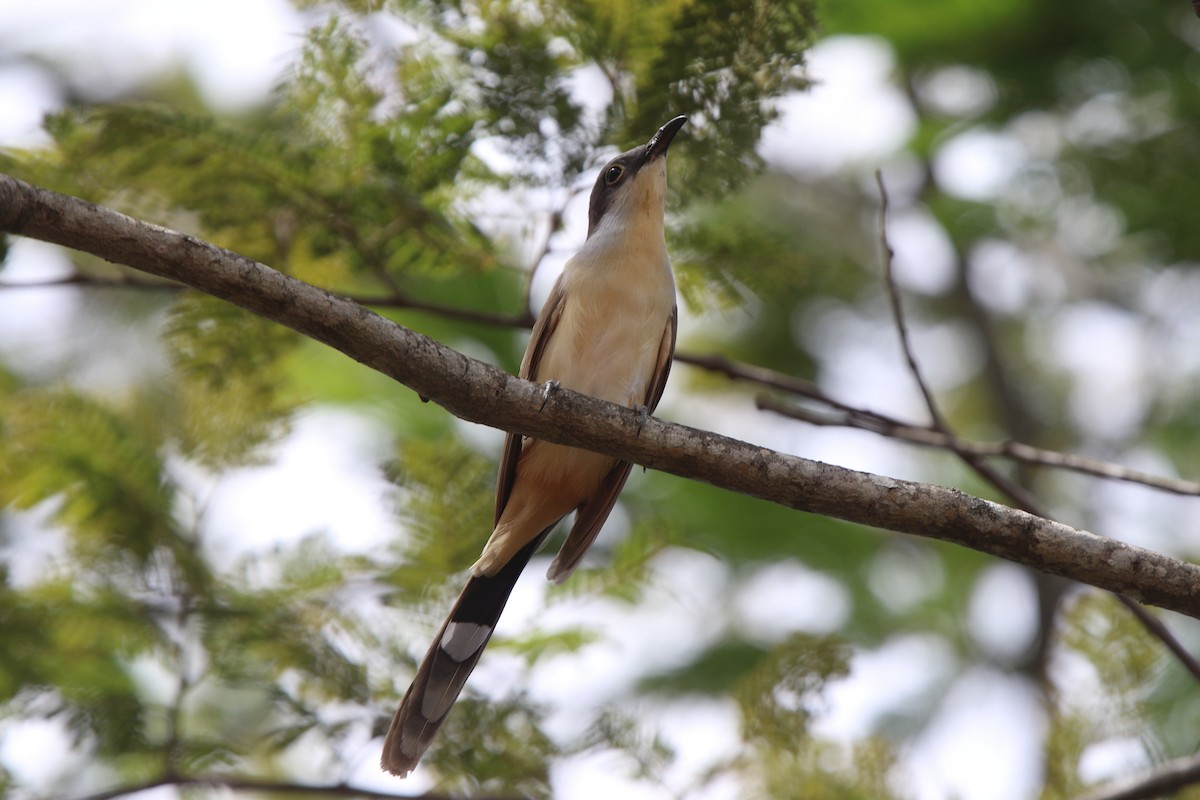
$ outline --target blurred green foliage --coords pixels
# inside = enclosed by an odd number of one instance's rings
[[[682,298],[703,323],[681,347],[709,350],[812,380],[836,393],[841,347],[888,351],[899,361],[878,275],[877,191],[866,163],[815,172],[767,171],[756,144],[793,92],[809,86],[805,53],[821,34],[879,36],[893,53],[892,77],[916,124],[885,174],[896,174],[893,214],[922,213],[949,244],[950,275],[944,286],[906,294],[914,327],[979,345],[939,396],[957,432],[1118,457],[1148,453],[1183,474],[1200,474],[1199,369],[1175,347],[1199,298],[1200,233],[1187,210],[1199,188],[1197,24],[1183,4],[931,0],[916,4],[743,0],[532,0],[301,3],[312,25],[268,106],[230,117],[206,109],[186,79],[104,104],[81,103],[46,120],[52,148],[0,155],[0,170],[188,232],[339,293],[378,299],[383,314],[515,371],[525,342],[521,330],[406,308],[405,300],[523,317],[527,267],[505,200],[553,195],[555,216],[611,150],[640,142],[676,113],[694,119],[671,151],[670,239]],[[35,574],[0,561],[0,719],[60,721],[111,783],[193,774],[290,776],[296,752],[318,753],[322,771],[336,776],[363,759],[363,740],[381,734],[403,686],[490,527],[496,454],[440,411],[362,367],[243,311],[189,292],[146,291],[135,304],[90,292],[87,308],[161,343],[162,363],[114,391],[89,387],[82,359],[38,372],[0,362],[0,504],[64,538]],[[551,797],[553,767],[575,755],[613,750],[629,774],[660,784],[680,753],[631,708],[701,699],[727,703],[739,745],[682,793],[734,779],[748,797],[894,797],[896,763],[945,698],[936,690],[891,713],[904,719],[849,746],[822,741],[809,724],[827,686],[851,673],[854,655],[907,635],[936,637],[959,669],[982,663],[1023,675],[1045,700],[1043,797],[1073,797],[1086,788],[1079,766],[1090,746],[1131,737],[1154,759],[1194,751],[1200,691],[1109,598],[1044,589],[1037,641],[1000,656],[981,648],[967,609],[990,559],[946,544],[912,541],[763,504],[668,476],[635,474],[595,558],[549,600],[631,607],[655,597],[656,566],[682,553],[717,562],[724,577],[694,653],[645,674],[569,741],[550,733],[549,710],[522,694],[495,702],[468,689],[426,762],[440,792]],[[348,554],[322,532],[227,564],[218,557],[199,485],[270,460],[298,414],[322,404],[349,407],[383,421],[395,440],[382,472],[403,538],[370,554]],[[1146,332],[1143,411],[1123,429],[1097,433],[1075,409],[1082,384],[1045,342],[1064,312],[1086,306],[1123,312]],[[837,585],[847,601],[835,633],[748,636],[731,608],[765,565],[796,564]],[[985,198],[954,193],[939,159],[965,133],[1009,138],[1023,153],[1008,183]],[[498,636],[493,649],[536,664],[607,642],[615,632],[595,625]],[[677,366],[678,412],[737,418],[756,389]],[[1010,471],[1073,523],[1096,524],[1097,493],[1030,469]],[[1032,289],[1013,307],[998,306],[980,281],[981,251],[998,244]],[[995,491],[942,456],[908,460],[918,475],[995,497]],[[1083,705],[1054,672],[1066,660],[1095,677],[1106,702]],[[120,280],[125,270],[75,254],[79,275]],[[0,543],[13,551],[28,547],[12,514],[0,517]],[[385,45],[372,31],[382,18],[411,34]],[[967,96],[947,101],[944,86],[966,78]],[[872,407],[877,397],[838,397]],[[17,782],[0,771],[0,793]]]

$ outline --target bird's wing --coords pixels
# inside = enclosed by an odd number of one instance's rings
[[[520,367],[519,376],[527,380],[535,380],[540,362],[547,343],[555,330],[562,315],[565,298],[562,275],[554,285],[533,327],[531,337]],[[511,494],[519,457],[522,449],[522,436],[508,432],[501,455],[497,485],[494,522],[498,522]]]
[[[606,476],[597,491],[582,504],[578,510],[575,523],[548,570],[547,577],[556,583],[561,583],[574,571],[595,539],[611,511],[629,475],[632,466],[629,462],[619,461]],[[675,306],[669,318],[660,343],[658,358],[645,400],[646,409],[653,411],[657,406],[664,391],[673,358],[677,332],[678,314]]]
[[[663,338],[660,344],[659,354],[652,382],[650,386],[645,404],[651,413],[655,410],[663,395],[672,364],[676,344],[678,321],[678,311],[677,306],[673,306]]]

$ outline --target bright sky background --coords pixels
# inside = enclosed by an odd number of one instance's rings
[[[772,564],[744,576],[733,607],[718,607],[712,587],[732,580],[721,566],[699,553],[680,551],[655,562],[662,580],[642,608],[630,609],[593,598],[544,608],[537,564],[517,589],[500,629],[512,632],[539,615],[552,626],[595,622],[613,635],[578,655],[549,659],[531,674],[501,653],[485,659],[474,680],[480,688],[506,691],[522,685],[560,710],[552,724],[563,733],[572,730],[573,711],[615,698],[635,677],[631,665],[663,667],[704,645],[715,621],[769,637],[785,630],[827,631],[836,627],[848,601],[839,584],[796,563]],[[0,0],[0,53],[31,53],[66,66],[81,91],[94,98],[113,95],[182,67],[194,75],[208,101],[231,110],[261,102],[300,46],[303,18],[281,0],[37,0]],[[923,738],[904,757],[899,774],[913,798],[983,800],[1028,797],[1036,790],[1042,720],[1037,698],[1018,680],[978,668],[966,671],[945,645],[930,637],[898,635],[878,650],[855,657],[852,675],[832,688],[816,729],[830,738],[845,740],[865,734],[882,715],[931,690],[951,696]],[[366,549],[399,533],[383,501],[387,486],[376,471],[389,435],[379,421],[341,409],[314,409],[303,414],[270,467],[241,469],[214,484],[206,475],[187,474],[212,505],[209,526],[221,536],[210,545],[227,556],[324,530],[349,549]],[[810,57],[815,88],[783,102],[781,120],[764,134],[760,151],[774,165],[820,177],[846,166],[886,164],[903,184],[903,163],[890,158],[916,122],[904,96],[887,83],[893,59],[885,41],[868,38],[835,38],[819,43]],[[103,392],[161,357],[90,313],[86,296],[71,289],[0,291],[0,354],[26,370],[72,358],[102,336],[121,353],[135,347],[146,356],[82,370],[82,381]],[[810,429],[700,404],[686,412],[694,422],[845,465],[897,475],[910,467],[898,450],[862,433]],[[665,736],[684,754],[667,779],[682,788],[733,741],[737,713],[729,703],[689,701],[635,710],[655,717]],[[1022,572],[999,564],[964,605],[985,647],[1011,647],[1032,631],[1031,591]],[[42,70],[10,59],[0,59],[0,147],[26,147],[46,141],[39,127],[42,115],[65,101]],[[931,221],[915,212],[896,216],[891,231],[903,284],[909,291],[938,293],[951,277],[945,238]],[[870,347],[843,353],[829,375],[845,398],[894,396],[910,411],[916,401],[897,353]],[[975,137],[948,149],[940,166],[955,177],[952,189],[972,198],[993,195],[1016,157],[1011,141]],[[629,780],[615,755],[601,754],[569,759],[553,775],[560,794],[578,798],[663,798],[661,790]],[[53,722],[0,730],[0,760],[22,779],[51,780],[64,765],[45,756],[60,749],[63,735]],[[18,242],[5,281],[35,280],[67,270],[61,254],[36,242]],[[409,794],[428,785],[420,774],[402,784],[375,767],[379,742],[364,743],[356,784]],[[920,566],[879,564],[879,589],[900,602],[917,602],[927,583],[904,579]],[[31,575],[54,550],[52,541],[25,554],[18,568]],[[45,539],[36,514],[20,516],[30,538]],[[950,99],[974,78],[969,74],[948,77]],[[760,613],[767,605],[798,610],[786,621]],[[329,778],[298,758],[301,775],[317,783]],[[711,798],[736,798],[736,786],[715,786]],[[174,797],[173,789],[142,794],[146,800]],[[1138,754],[1115,753],[1122,766]],[[684,416],[667,398],[668,416]],[[881,393],[880,380],[896,388]]]

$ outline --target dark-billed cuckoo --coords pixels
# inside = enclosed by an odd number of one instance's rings
[[[647,143],[615,157],[602,168],[590,196],[588,238],[560,275],[537,319],[519,371],[522,378],[547,384],[547,392],[559,386],[629,407],[654,410],[663,392],[674,352],[677,323],[675,286],[663,235],[667,148],[687,119],[681,115],[666,123]],[[575,523],[549,569],[547,578],[559,584],[577,567],[611,511],[631,469],[631,464],[592,452],[508,434],[498,476],[495,527],[464,588],[431,645],[393,719],[385,741],[381,763],[383,770],[403,776],[412,770],[430,744],[472,672],[525,565],[560,519],[575,510]]]

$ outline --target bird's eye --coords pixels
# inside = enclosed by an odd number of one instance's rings
[[[614,165],[609,167],[605,174],[605,183],[610,186],[616,184],[621,178],[625,171],[624,167],[618,165]]]

